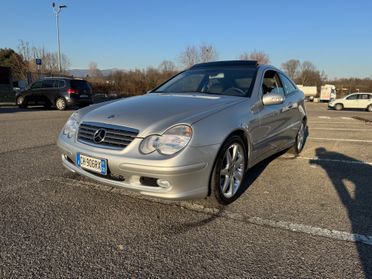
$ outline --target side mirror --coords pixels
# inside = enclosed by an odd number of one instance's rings
[[[274,105],[281,104],[283,103],[285,98],[283,93],[277,92],[273,93],[268,93],[264,95],[262,101],[264,105]]]

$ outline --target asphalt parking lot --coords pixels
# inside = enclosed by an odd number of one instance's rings
[[[243,278],[372,278],[372,122],[363,121],[372,118],[371,113],[352,111],[329,111],[325,104],[307,103],[309,118],[309,135],[305,148],[299,157],[291,158],[285,154],[267,160],[250,170],[245,192],[235,203],[223,208],[209,208],[202,202],[168,202],[147,198],[122,190],[101,185],[70,173],[62,167],[59,153],[55,144],[58,133],[72,111],[41,110],[34,108],[23,110],[13,107],[0,107],[0,171],[1,175],[0,194],[0,278],[122,278],[127,277],[150,278]]]

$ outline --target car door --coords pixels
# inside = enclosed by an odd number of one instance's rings
[[[344,108],[358,108],[358,104],[359,94],[353,94],[348,96],[344,99],[343,104]]]
[[[39,97],[40,101],[44,103],[49,102],[50,104],[54,104],[55,96],[57,96],[59,91],[58,86],[58,80],[52,79],[45,79],[42,84],[42,88],[40,91],[40,95]]]
[[[260,139],[256,146],[256,150],[262,154],[273,153],[281,148],[286,141],[287,135],[287,131],[286,129],[291,118],[290,115],[291,111],[286,107],[289,105],[285,100],[282,104],[268,105],[262,105],[261,111],[259,113],[259,127],[258,132]],[[265,94],[278,93],[284,94],[284,90],[277,72],[273,70],[269,70],[265,72],[262,82],[260,95],[261,101]]]
[[[283,85],[285,95],[285,99],[284,106],[283,110],[286,110],[287,124],[285,136],[290,140],[295,138],[300,127],[302,118],[299,107],[300,105],[299,91],[292,81],[286,76],[281,72],[279,75]]]
[[[358,104],[358,108],[361,109],[366,109],[370,103],[370,96],[369,94],[361,93],[360,95],[359,93]]]
[[[40,96],[40,91],[42,87],[42,81],[35,81],[31,86],[29,90],[29,93],[27,97],[28,102],[34,103],[38,102],[38,100]]]

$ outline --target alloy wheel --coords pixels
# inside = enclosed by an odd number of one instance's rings
[[[57,109],[60,110],[64,110],[66,107],[66,103],[64,99],[60,98],[58,100],[57,98],[56,105]]]
[[[236,194],[242,183],[243,178],[245,169],[245,156],[243,147],[237,143],[233,143],[227,148],[223,158],[222,165],[220,172],[220,190],[223,196],[227,198],[231,198]]]
[[[302,123],[297,135],[297,150],[300,151],[302,150],[304,144],[305,138],[305,125],[306,124]]]
[[[21,96],[17,98],[17,105],[22,105],[24,101],[24,97]]]

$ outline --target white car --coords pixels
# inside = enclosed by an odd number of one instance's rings
[[[333,108],[337,110],[348,109],[363,109],[372,112],[372,93],[352,93],[343,98],[330,101],[328,105],[329,108]]]

